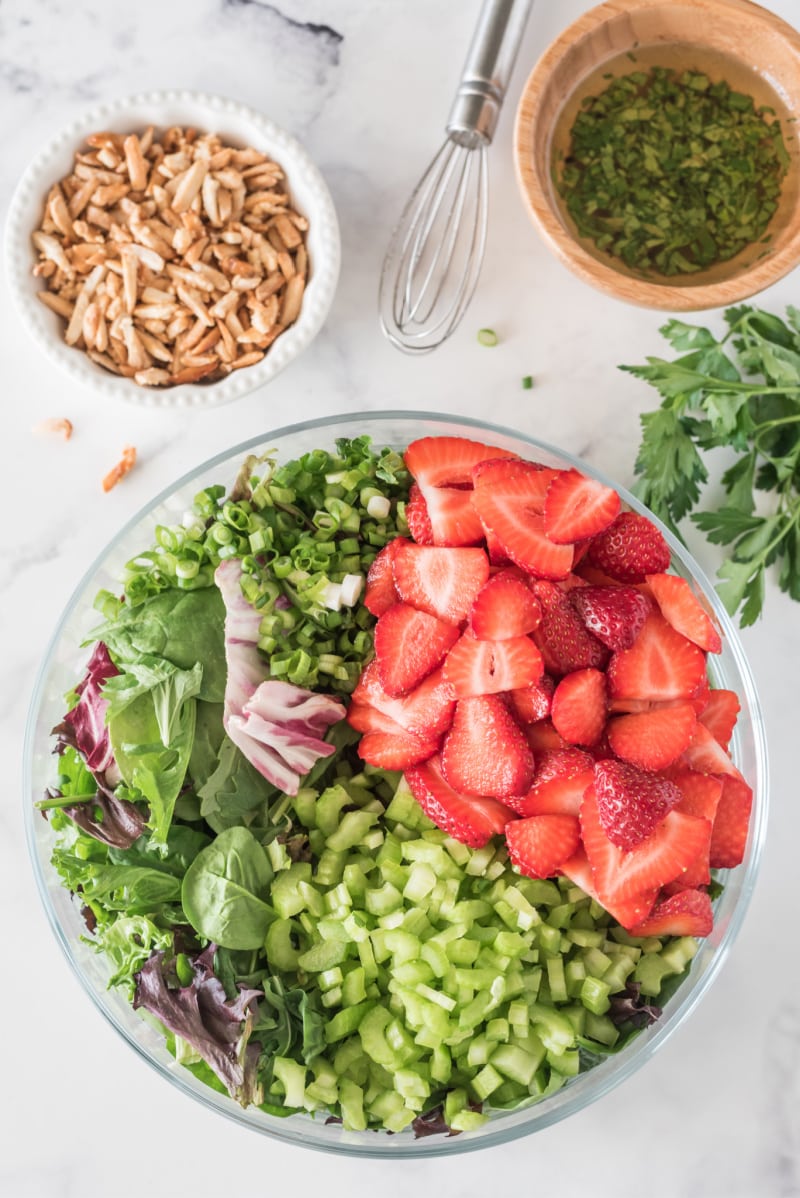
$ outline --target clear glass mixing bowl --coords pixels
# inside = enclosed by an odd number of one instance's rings
[[[563,1088],[533,1107],[513,1112],[495,1111],[487,1123],[473,1132],[416,1139],[410,1130],[397,1134],[346,1131],[339,1125],[303,1114],[279,1119],[254,1108],[244,1109],[227,1097],[208,1088],[172,1058],[157,1031],[134,1011],[121,993],[108,989],[108,963],[82,939],[86,932],[78,901],[65,890],[50,862],[53,834],[34,804],[54,778],[51,729],[63,718],[63,696],[81,675],[88,654],[80,643],[99,619],[91,603],[99,588],[117,586],[125,562],[152,542],[155,525],[177,523],[199,490],[213,483],[232,484],[244,455],[273,448],[282,462],[318,447],[333,448],[336,437],[368,434],[375,444],[401,448],[421,435],[461,435],[490,442],[559,468],[575,467],[615,487],[634,510],[646,511],[631,495],[585,463],[545,443],[488,423],[421,412],[385,412],[368,414],[353,413],[288,426],[233,447],[176,481],[121,530],[95,561],[70,600],[45,653],[32,696],[24,752],[24,802],[28,842],[39,889],[56,937],[91,1000],[136,1052],[173,1085],[214,1110],[251,1129],[290,1143],[332,1152],[379,1157],[432,1157],[469,1151],[527,1135],[564,1118],[600,1098],[646,1063],[695,1008],[717,975],[741,925],[754,886],[766,828],[768,786],[765,733],[754,683],[736,631],[711,585],[685,548],[660,525],[673,553],[673,566],[703,594],[724,632],[723,652],[708,659],[713,684],[736,691],[742,706],[731,749],[734,761],[754,791],[753,815],[744,863],[724,876],[725,888],[716,904],[713,934],[702,941],[686,981],[665,1005],[662,1017],[635,1037],[622,1051],[568,1082]]]

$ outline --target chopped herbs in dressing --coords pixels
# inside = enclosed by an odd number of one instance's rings
[[[678,72],[659,66],[615,78],[600,94],[586,97],[572,127],[567,154],[555,164],[556,185],[581,236],[591,239],[597,247],[637,271],[672,276],[696,272],[730,259],[750,245],[769,240],[767,229],[777,207],[789,159],[774,110],[756,105],[752,97],[697,71]]]

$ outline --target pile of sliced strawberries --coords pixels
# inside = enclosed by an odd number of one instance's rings
[[[397,537],[378,554],[369,573],[364,603],[375,616],[375,655],[355,688],[347,719],[362,735],[359,754],[375,766],[401,771],[426,814],[447,833],[476,848],[502,832],[512,861],[528,877],[565,875],[593,896],[626,928],[636,935],[706,935],[711,931],[710,869],[739,865],[745,850],[752,793],[727,752],[740,704],[733,692],[708,687],[705,655],[721,651],[720,633],[686,581],[667,572],[671,554],[657,527],[640,514],[622,510],[617,492],[573,469],[552,469],[469,439],[428,436],[409,445],[404,458],[414,480],[406,511],[411,540]]]

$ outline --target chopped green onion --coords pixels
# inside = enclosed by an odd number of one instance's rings
[[[478,331],[477,338],[480,344],[488,347],[492,347],[498,344],[498,337],[496,332],[490,328],[483,328]]]

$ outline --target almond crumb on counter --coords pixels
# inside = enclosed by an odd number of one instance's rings
[[[31,431],[35,435],[41,435],[54,434],[59,435],[66,441],[71,438],[73,431],[73,426],[71,421],[66,418],[58,418],[53,417],[44,419],[33,426]]]
[[[103,492],[108,492],[116,486],[130,471],[135,466],[137,454],[135,447],[126,445],[123,450],[120,460],[104,477],[102,481]]]

